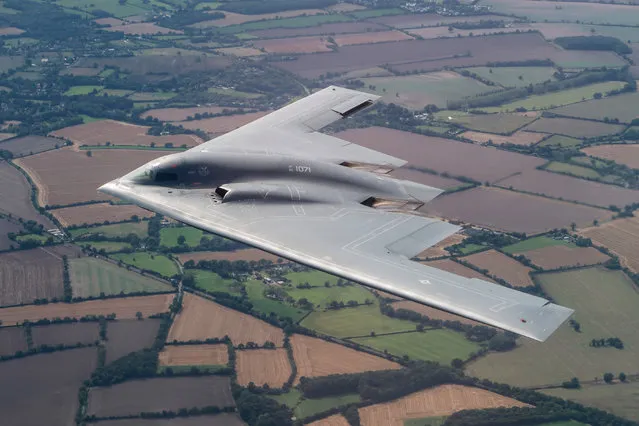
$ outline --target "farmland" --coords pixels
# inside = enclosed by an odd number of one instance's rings
[[[548,81],[555,81],[553,74],[557,71],[551,67],[476,67],[466,69],[470,72],[504,87],[520,87],[542,83]]]
[[[615,220],[604,224],[598,227],[592,227],[581,231],[582,235],[592,239],[595,244],[602,245],[606,247],[619,256],[621,263],[635,272],[639,272],[639,250],[638,246],[639,242],[639,219],[635,217]]]
[[[433,308],[413,301],[403,300],[404,301],[395,302],[391,305],[395,309],[405,309],[414,311],[426,316],[431,319],[446,321],[458,321],[465,324],[476,325],[480,325],[480,323],[448,312]]]
[[[73,203],[95,200],[107,200],[112,197],[96,192],[97,188],[107,182],[121,176],[150,161],[167,154],[163,152],[136,150],[126,151],[114,150],[97,150],[89,157],[85,152],[73,151],[68,148],[46,152],[18,160],[35,182],[39,189],[38,200],[40,205],[65,205]]]
[[[225,344],[215,344],[213,345],[183,345],[177,346],[169,345],[165,347],[159,356],[159,366],[202,366],[225,365],[229,362],[228,349]]]
[[[28,348],[24,329],[17,327],[6,327],[0,329],[0,356],[12,355],[19,351],[26,352]]]
[[[89,394],[89,400],[88,413],[99,417],[108,416],[134,414],[141,412],[160,412],[164,410],[172,410],[176,411],[181,408],[209,406],[214,405],[221,407],[235,406],[230,389],[230,380],[226,377],[208,376],[206,377],[190,377],[160,378],[131,381],[104,388],[92,388]]]
[[[533,112],[512,114],[501,113],[493,114],[471,114],[460,111],[440,111],[434,115],[438,120],[451,123],[457,124],[469,129],[481,132],[504,134],[509,134],[533,122],[537,117],[537,113]]]
[[[162,27],[149,23],[134,23],[132,24],[122,25],[111,27],[106,28],[107,31],[118,31],[123,32],[126,34],[155,34],[159,33],[161,34],[182,33],[182,31],[175,31],[177,30]]]
[[[3,423],[19,426],[50,424],[57,424],[64,425],[73,424],[78,402],[78,389],[96,367],[96,348],[85,348],[34,356],[4,362],[0,363],[0,408],[3,414]]]
[[[426,259],[439,257],[444,256],[448,256],[449,252],[444,249],[446,248],[458,244],[462,243],[465,238],[465,236],[461,234],[454,234],[444,239],[430,247],[425,250],[414,257],[421,259]]]
[[[91,296],[97,297],[102,294],[109,295],[114,295],[138,292],[154,292],[171,291],[172,287],[164,282],[134,273],[108,262],[96,258],[88,257],[77,259],[73,259],[69,260],[71,284],[74,297],[87,297]]]
[[[160,319],[148,319],[141,320],[127,320],[109,321],[107,328],[107,341],[105,346],[106,352],[106,364],[110,363],[131,352],[138,351],[144,348],[150,348],[153,344],[160,325]]]
[[[165,227],[160,230],[160,244],[169,247],[173,247],[178,245],[178,238],[181,236],[185,237],[185,245],[194,247],[199,245],[202,237],[205,234],[199,229],[187,226],[179,226],[177,227]]]
[[[215,135],[229,132],[253,121],[267,114],[269,111],[258,112],[216,117],[199,120],[194,120],[180,123],[184,128],[193,130],[200,129],[212,135]]]
[[[591,224],[594,219],[601,221],[611,217],[611,213],[601,209],[529,195],[501,189],[481,187],[469,190],[441,196],[420,209],[425,212],[447,218],[460,220],[464,222],[512,232],[522,232],[530,234],[540,233],[556,228],[567,227],[573,222],[580,226]],[[469,206],[476,207],[470,210]]]
[[[235,34],[245,32],[251,32],[257,30],[261,30],[277,28],[302,28],[329,23],[351,22],[353,19],[345,15],[334,14],[330,15],[317,15],[310,16],[300,16],[287,18],[266,20],[262,21],[248,22],[243,24],[226,26],[217,30],[223,34]],[[194,27],[202,27],[207,26],[207,22],[211,22],[215,23],[218,21],[205,21],[194,25]]]
[[[246,288],[249,301],[253,304],[253,309],[257,312],[269,315],[273,313],[278,317],[289,317],[295,322],[296,322],[303,318],[309,311],[269,298],[264,295],[264,291],[267,286],[260,281],[252,279],[244,283]]]
[[[298,10],[294,10],[262,14],[252,14],[250,15],[224,11],[225,18],[221,19],[217,19],[212,21],[206,21],[201,25],[195,24],[194,27],[205,26],[210,26],[206,23],[209,22],[216,26],[224,27],[225,26],[236,25],[254,21],[259,21],[281,19],[294,17],[302,15],[310,15],[323,14],[324,11],[317,9],[302,9]]]
[[[63,294],[62,259],[40,248],[26,251],[0,254],[0,306],[5,306],[30,303],[37,299],[48,299],[61,298]]]
[[[161,121],[169,122],[170,121],[185,121],[190,117],[194,117],[198,114],[220,114],[226,111],[231,111],[235,109],[218,106],[211,106],[209,107],[176,108],[151,109],[141,114],[141,118],[151,117],[156,118]]]
[[[121,253],[113,254],[112,257],[117,260],[121,260],[123,263],[134,266],[140,269],[154,272],[164,277],[171,277],[179,273],[179,270],[174,261],[163,255],[144,252],[135,252],[133,253]]]
[[[299,383],[300,377],[316,377],[328,375],[392,369],[400,368],[399,364],[372,355],[319,339],[303,335],[296,334],[291,337],[294,358],[297,366],[297,375],[295,383]]]
[[[264,259],[276,263],[279,258],[276,256],[258,249],[244,249],[228,252],[193,252],[180,254],[177,256],[182,264],[192,259],[196,264],[201,260],[223,260],[236,261],[240,260],[249,261],[258,261]]]
[[[253,42],[255,47],[262,49],[269,53],[285,54],[286,53],[302,53],[325,52],[330,52],[329,41],[323,36],[306,36],[302,37],[297,37],[281,39],[271,39]]]
[[[393,401],[362,408],[359,411],[362,426],[372,426],[384,424],[390,426],[403,426],[405,419],[448,415],[461,410],[502,407],[524,407],[526,404],[482,389],[457,385],[441,385],[436,387],[417,392]]]
[[[52,212],[61,223],[64,226],[102,223],[106,221],[113,222],[119,222],[132,219],[130,218],[135,215],[139,218],[146,218],[152,215],[149,211],[140,208],[134,205],[126,205],[103,203],[57,209]]]
[[[341,415],[338,414],[319,420],[309,423],[309,426],[346,426],[350,425],[346,419],[346,418]]]
[[[73,238],[90,239],[91,236],[120,237],[125,237],[132,233],[141,238],[147,236],[148,224],[145,222],[126,222],[117,224],[71,229],[69,232]]]
[[[600,145],[596,146],[590,147],[581,150],[585,153],[590,156],[601,158],[614,161],[619,164],[622,164],[635,169],[639,169],[639,145]]]
[[[34,346],[40,346],[44,345],[53,346],[60,344],[69,345],[74,345],[79,342],[85,344],[92,344],[99,339],[98,323],[90,323],[77,323],[54,325],[37,326],[32,328],[31,332]]]
[[[258,386],[267,384],[272,388],[281,388],[291,375],[291,368],[287,354],[286,349],[254,349],[250,350],[242,350],[237,352],[237,359],[236,363],[238,384],[246,386],[251,382]]]
[[[455,16],[444,16],[432,13],[427,13],[423,14],[408,14],[375,18],[370,21],[401,29],[440,26],[446,26],[452,23],[460,22],[460,18]],[[481,15],[479,16],[466,16],[463,18],[464,22],[477,22],[482,20],[495,19],[504,19],[508,20],[511,18],[506,18],[502,16],[490,15]]]
[[[482,274],[459,263],[449,259],[442,259],[440,260],[431,261],[425,262],[421,262],[425,265],[459,275],[468,278],[476,278],[489,281],[493,281],[488,278]]]
[[[490,250],[472,255],[464,258],[464,260],[480,268],[488,270],[488,273],[504,280],[514,287],[526,287],[534,285],[529,275],[532,269],[523,265],[517,261],[509,257],[494,250]]]
[[[204,270],[196,270],[192,271],[195,281],[195,285],[197,288],[212,292],[216,292],[218,291],[240,295],[241,293],[241,285],[236,285],[236,281],[229,279],[225,279],[216,273]]]
[[[464,137],[479,143],[487,143],[491,141],[495,144],[532,145],[537,143],[547,136],[546,134],[521,131],[516,132],[510,136],[505,136],[487,133],[484,133],[472,131],[468,131],[461,134]]]
[[[313,35],[328,35],[335,34],[358,33],[378,31],[388,29],[384,26],[369,22],[363,22],[342,23],[328,23],[310,27],[294,28],[287,28],[260,30],[251,31],[251,34],[260,38],[260,39],[279,38]]]
[[[54,226],[49,219],[39,214],[34,208],[30,198],[31,192],[31,186],[21,172],[5,161],[0,161],[0,199],[5,200],[10,200],[10,202],[3,202],[0,206],[0,213],[12,215],[27,220],[33,220],[49,228]]]
[[[9,239],[8,234],[11,233],[17,233],[22,230],[22,226],[3,218],[0,218],[0,250],[4,251],[17,246],[17,245],[13,240]]]
[[[595,170],[590,168],[567,163],[563,163],[558,161],[552,161],[545,166],[544,170],[558,173],[567,174],[579,177],[588,178],[602,178],[601,174]]]
[[[294,413],[301,418],[303,418],[344,405],[360,402],[361,398],[358,394],[341,394],[343,395],[329,397],[310,399],[312,398],[306,398],[300,401],[298,405],[294,408]]]
[[[115,312],[117,319],[135,318],[135,314],[139,311],[145,316],[166,312],[173,298],[173,294],[163,294],[158,295],[89,301],[78,303],[50,303],[46,305],[31,305],[19,307],[12,307],[0,309],[0,321],[5,325],[12,325],[19,324],[26,320],[33,321],[44,318],[53,319],[57,317],[62,318],[66,317],[79,318],[89,315],[107,315]]]
[[[619,133],[624,130],[624,126],[583,120],[578,120],[566,118],[541,118],[525,128],[525,130],[545,133],[558,134],[571,137],[580,138],[584,138],[601,136]]]
[[[556,272],[536,275],[544,291],[557,303],[575,309],[574,319],[581,324],[581,332],[577,333],[567,324],[563,324],[544,344],[521,338],[516,349],[505,353],[495,353],[474,362],[468,368],[469,373],[479,377],[520,386],[533,386],[549,384],[558,384],[573,377],[589,381],[608,371],[636,371],[636,357],[639,340],[634,328],[628,325],[637,321],[639,315],[635,308],[639,298],[631,280],[620,271],[610,271],[603,268],[587,268],[563,272]],[[589,347],[591,339],[615,336],[623,341],[624,349]]]
[[[268,340],[280,347],[283,343],[283,334],[281,330],[273,326],[248,315],[241,313],[196,296],[184,294],[183,308],[176,318],[171,328],[167,341],[173,341],[204,340],[208,338],[221,338],[228,334],[233,344],[237,345],[241,343],[245,344],[251,341],[261,345]]]
[[[461,181],[429,173],[422,172],[408,167],[402,167],[391,172],[390,175],[396,178],[408,180],[441,189],[445,189],[457,187],[462,184]]]
[[[362,307],[333,310],[322,312],[313,312],[302,321],[301,325],[319,332],[341,338],[360,336],[367,336],[373,331],[378,334],[414,330],[415,326],[413,323],[387,317],[381,314],[378,306],[362,306]]]
[[[102,421],[104,426],[208,426],[212,425],[219,426],[243,426],[245,425],[236,414],[224,413],[215,415],[204,415],[180,418],[162,419],[138,419],[140,418],[108,421]]]
[[[572,117],[598,120],[602,120],[606,117],[613,119],[617,119],[621,122],[628,123],[639,116],[637,112],[633,107],[639,100],[639,94],[635,92],[622,94],[617,96],[603,98],[598,100],[591,100],[551,110],[551,112],[561,115]]]
[[[63,145],[62,141],[53,138],[38,136],[27,136],[23,137],[15,138],[6,141],[0,142],[0,149],[10,151],[14,157],[20,157],[33,154],[57,148]]]
[[[413,38],[405,33],[398,31],[378,31],[376,32],[356,33],[337,35],[333,37],[337,45],[342,46],[360,44],[376,43],[409,40]]]
[[[578,139],[566,136],[558,135],[553,135],[546,139],[540,142],[539,146],[555,146],[570,147],[577,146],[583,142]]]
[[[610,258],[592,247],[574,247],[566,245],[556,245],[532,250],[522,253],[536,265],[544,269],[555,269],[566,266],[570,266],[591,265],[605,262]]]

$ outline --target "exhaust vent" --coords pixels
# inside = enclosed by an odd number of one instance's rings
[[[424,203],[420,202],[416,200],[395,200],[385,199],[374,197],[369,197],[361,203],[362,205],[373,208],[382,210],[401,211],[414,211],[421,207]]]

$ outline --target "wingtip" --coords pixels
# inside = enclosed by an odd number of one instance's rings
[[[551,303],[547,303],[538,310],[535,318],[527,322],[534,328],[529,334],[523,334],[531,338],[540,342],[544,342],[575,312],[573,309]]]

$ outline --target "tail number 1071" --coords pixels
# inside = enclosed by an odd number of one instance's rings
[[[292,165],[290,166],[289,167],[289,171],[293,171],[299,173],[311,173],[311,167],[309,166],[296,165]]]

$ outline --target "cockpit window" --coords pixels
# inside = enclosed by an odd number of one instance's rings
[[[162,171],[158,171],[155,175],[155,179],[153,179],[157,182],[170,182],[177,181],[179,176],[175,173],[168,172]]]

